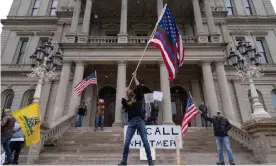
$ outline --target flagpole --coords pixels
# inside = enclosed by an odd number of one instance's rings
[[[97,102],[99,97],[98,94],[98,82],[96,70],[95,70],[96,82],[97,80],[96,88],[97,98]]]
[[[167,5],[168,4],[165,4],[163,9],[160,15],[153,31],[148,42],[147,43],[147,44],[143,52],[141,57],[135,70],[134,73],[136,73],[139,67],[145,53],[148,47],[150,42],[154,35],[154,34],[156,31],[158,24],[160,21],[165,12]],[[128,86],[128,89],[132,83],[133,79],[133,75],[132,78]]]

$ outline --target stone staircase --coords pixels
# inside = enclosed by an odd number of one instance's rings
[[[57,147],[45,147],[40,154],[38,159],[34,164],[53,165],[82,165],[116,165],[121,161],[123,148],[123,129],[107,128],[102,132],[93,132],[93,128],[73,128],[66,132],[58,142]],[[211,128],[189,128],[187,135],[183,139],[183,148],[180,152],[181,160],[190,165],[200,164],[201,165],[206,165],[215,164],[217,160],[216,145],[214,136]],[[257,164],[254,160],[252,152],[248,150],[236,141],[231,140],[231,144],[234,155],[234,158],[237,164]],[[156,149],[156,158],[155,165],[176,165],[176,151],[172,150]],[[131,149],[129,154],[128,163],[132,165],[137,164],[147,164],[147,161],[140,161],[140,155],[139,150],[135,150]],[[227,156],[225,152],[225,161],[228,161]]]

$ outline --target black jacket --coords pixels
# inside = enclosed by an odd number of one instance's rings
[[[202,113],[203,114],[207,114],[208,112],[208,110],[206,106],[201,104],[199,107],[199,109]]]
[[[78,115],[82,116],[86,116],[87,114],[87,110],[86,106],[79,106],[78,109]]]
[[[215,136],[228,136],[228,132],[231,128],[232,126],[226,118],[222,117],[217,117],[211,118],[204,114],[201,115],[208,121],[212,123],[213,123],[214,133]]]
[[[159,110],[157,106],[156,108],[152,102],[151,104],[151,112],[150,119],[152,120],[156,120],[157,119]]]
[[[144,104],[144,96],[142,92],[142,89],[140,85],[139,84],[134,92],[135,96],[131,99],[127,100],[124,98],[123,97],[121,102],[123,106],[124,107],[126,112],[128,112],[128,118],[129,122],[132,118],[139,117],[143,119],[143,120],[145,119],[145,115]]]

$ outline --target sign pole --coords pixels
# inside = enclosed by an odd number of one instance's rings
[[[178,165],[182,164],[180,162],[180,155],[179,142],[179,137],[177,134],[176,139],[176,155],[177,161],[177,165]]]

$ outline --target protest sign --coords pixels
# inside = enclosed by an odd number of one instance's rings
[[[162,125],[158,126],[148,125],[147,127],[146,125],[148,140],[151,148],[160,149],[176,149],[176,137],[174,136],[179,136],[179,138],[181,138],[181,127],[179,126]],[[130,148],[133,149],[140,149],[142,146],[143,148],[143,143],[141,139],[140,134],[136,131],[131,141]],[[183,139],[179,139],[179,148],[182,149],[182,140]],[[125,138],[127,127],[128,126],[125,126],[124,129],[124,136]]]

